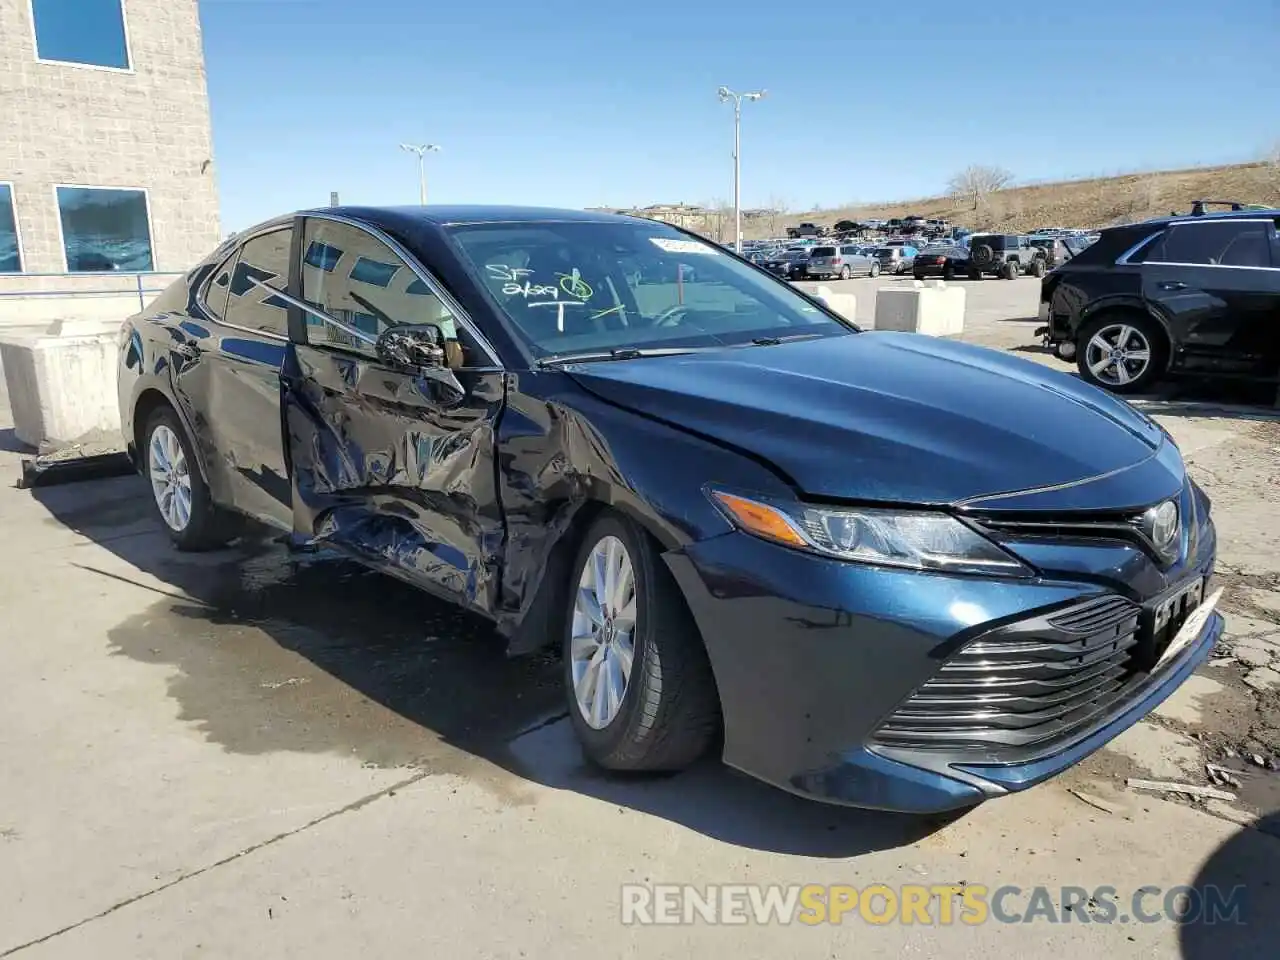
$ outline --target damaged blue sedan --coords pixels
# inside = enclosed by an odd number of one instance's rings
[[[1223,629],[1212,579],[1216,544],[1209,504],[1166,431],[1119,399],[1036,363],[942,338],[861,330],[826,306],[720,247],[664,223],[587,212],[488,207],[329,208],[283,216],[233,237],[123,327],[118,391],[127,443],[174,544],[183,551],[217,548],[237,537],[245,516],[282,529],[297,542],[329,547],[491,619],[514,655],[559,646],[569,716],[588,758],[609,770],[679,771],[716,747],[726,763],[779,787],[823,801],[920,813],[961,808],[1044,781],[1106,743],[1171,694],[1207,656]]]

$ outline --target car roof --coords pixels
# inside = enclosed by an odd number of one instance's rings
[[[596,211],[507,205],[428,205],[424,206],[388,206],[384,207],[350,206],[325,207],[301,211],[302,214],[327,214],[368,221],[381,225],[431,224],[437,226],[480,223],[541,222],[555,221],[613,223],[646,221],[642,218]]]
[[[1280,217],[1280,208],[1213,212],[1200,215],[1180,214],[1173,216],[1158,217],[1140,222],[1144,225],[1157,225],[1164,226],[1172,223],[1189,222],[1199,222],[1219,220],[1260,219],[1271,217]]]

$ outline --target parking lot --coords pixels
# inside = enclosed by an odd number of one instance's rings
[[[1186,391],[1136,401],[1173,434],[1214,504],[1228,636],[1211,662],[1153,715],[1062,778],[953,818],[925,819],[813,805],[708,762],[674,779],[608,778],[584,766],[567,723],[555,659],[508,660],[489,627],[404,585],[325,554],[292,554],[269,537],[199,557],[171,551],[141,479],[128,477],[16,490],[21,454],[12,442],[0,445],[1,598],[8,612],[0,721],[0,957],[391,956],[685,956],[719,949],[751,956],[1070,956],[1213,958],[1274,955],[1280,932],[1274,901],[1280,861],[1280,667],[1280,412]],[[1114,888],[1245,885],[1245,924],[1091,923],[1084,908],[1067,921],[938,926],[863,922],[801,926],[623,925],[622,886],[627,883],[964,885],[1050,887]],[[966,340],[1067,369],[1036,346],[1037,280],[967,282]],[[1205,763],[1220,764],[1233,801],[1133,790],[1129,777],[1210,786]],[[825,284],[858,297],[858,320],[872,324],[875,289],[908,280],[882,278]]]

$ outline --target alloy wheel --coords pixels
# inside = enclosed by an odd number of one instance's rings
[[[592,729],[603,730],[618,716],[628,688],[634,659],[637,600],[637,584],[632,560],[622,540],[614,536],[605,536],[595,545],[582,569],[574,602],[570,649],[572,681],[575,701],[583,719]]]
[[[152,432],[148,449],[148,473],[157,505],[164,521],[174,532],[184,531],[191,521],[192,493],[190,468],[179,438],[170,427],[162,423],[156,426]]]
[[[1146,371],[1151,362],[1151,346],[1145,334],[1135,326],[1122,323],[1116,323],[1101,328],[1091,337],[1086,346],[1085,361],[1091,373],[1101,383],[1116,386],[1123,386],[1141,377]]]

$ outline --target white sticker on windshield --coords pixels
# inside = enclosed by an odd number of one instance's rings
[[[661,237],[650,237],[651,243],[668,253],[689,254],[718,255],[717,251],[711,246],[698,241]]]

